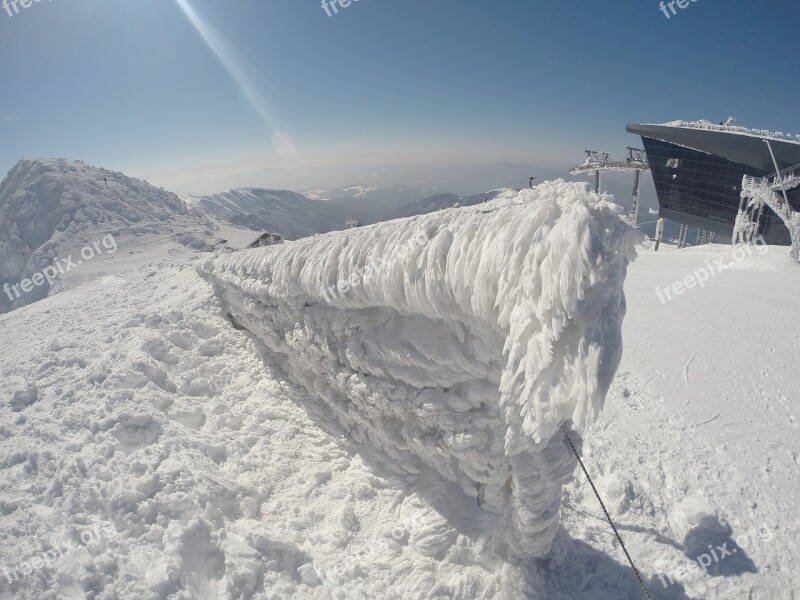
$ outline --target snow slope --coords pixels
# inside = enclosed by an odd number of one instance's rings
[[[623,325],[624,355],[602,418],[585,432],[584,452],[628,544],[654,591],[662,598],[788,600],[800,598],[800,543],[797,532],[800,527],[800,375],[800,326],[795,314],[800,293],[800,272],[784,246],[734,256],[731,246],[709,245],[678,251],[668,246],[660,252],[644,251],[632,266],[625,287],[630,309]],[[564,511],[567,532],[590,542],[597,549],[621,559],[620,553],[582,476],[567,488]],[[703,284],[666,299],[663,289],[720,260],[729,267]],[[698,567],[698,559],[710,564],[706,573]],[[587,575],[599,576],[589,564]],[[726,544],[729,556],[717,548]]]
[[[320,402],[285,379],[276,364],[265,363],[252,337],[231,327],[210,287],[191,266],[165,262],[68,291],[0,317],[0,336],[16,341],[0,358],[0,393],[6,400],[0,410],[0,598],[50,599],[96,597],[143,598],[334,598],[338,599],[527,598],[542,584],[538,570],[489,551],[481,538],[487,525],[476,506],[457,501],[461,494],[432,472],[399,474],[384,466],[395,461],[371,443],[355,444]]]
[[[210,251],[221,235],[228,237],[231,227],[221,226],[205,215],[190,209],[174,194],[123,174],[64,159],[27,159],[19,162],[0,184],[0,289],[6,284],[12,286],[38,275],[40,285],[0,292],[0,313],[37,301],[52,293],[122,268],[114,263],[141,264],[170,254],[176,258],[185,258],[198,251]],[[57,276],[44,280],[40,274],[49,269]]]
[[[290,379],[326,401],[358,441],[368,439],[397,457],[398,469],[417,473],[419,460],[456,484],[487,511],[497,516],[499,537],[519,556],[545,555],[557,529],[560,486],[575,466],[557,430],[564,420],[582,428],[597,417],[621,355],[620,327],[625,310],[622,285],[636,233],[619,218],[616,206],[587,191],[585,185],[555,181],[524,192],[508,191],[489,209],[459,209],[303,240],[298,243],[211,259],[205,266],[236,324],[253,333],[272,352],[281,355]]]

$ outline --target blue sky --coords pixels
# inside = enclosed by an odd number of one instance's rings
[[[461,164],[522,160],[547,167],[567,166],[582,157],[584,148],[608,149],[621,156],[626,146],[639,143],[623,130],[627,123],[703,118],[719,121],[731,114],[748,126],[800,133],[797,105],[800,90],[799,39],[800,5],[794,0],[698,0],[668,19],[659,10],[659,0],[356,0],[329,18],[318,0],[42,0],[12,16],[0,9],[0,171],[4,174],[22,156],[64,156],[159,181],[190,182],[196,173],[215,169],[232,173],[268,166],[384,162]]]

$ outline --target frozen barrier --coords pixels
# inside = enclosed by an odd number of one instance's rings
[[[203,267],[235,323],[247,329],[276,356],[289,378],[323,400],[356,441],[372,440],[403,465],[419,459],[459,486],[498,519],[498,535],[518,557],[545,555],[557,530],[561,487],[576,467],[558,429],[566,421],[579,431],[598,416],[622,354],[621,326],[625,311],[623,283],[639,234],[621,220],[619,207],[580,184],[558,180],[531,189],[503,191],[495,201],[474,207],[453,209],[305,239],[293,243],[220,256],[207,261]]]

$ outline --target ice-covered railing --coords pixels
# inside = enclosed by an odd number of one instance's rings
[[[775,139],[794,142],[800,142],[800,134],[788,134],[781,132],[773,132],[768,130],[762,129],[749,128],[736,125],[720,125],[706,120],[690,121],[677,120],[658,125],[666,126],[699,129],[731,133],[731,132],[763,138]]]
[[[745,198],[752,198],[759,202],[764,203],[783,219],[786,220],[791,218],[792,209],[779,191],[782,190],[781,183],[779,178],[783,178],[783,171],[781,174],[768,176],[763,178],[759,178],[746,175],[743,178],[741,196]],[[785,189],[790,189],[787,185]]]
[[[770,175],[762,179],[775,190],[790,190],[800,185],[800,165],[796,165],[782,170],[775,174]]]
[[[558,431],[564,421],[579,430],[597,418],[622,354],[621,326],[625,310],[623,283],[638,233],[620,219],[620,207],[588,190],[584,184],[555,181],[531,189],[502,192],[493,202],[303,239],[297,242],[213,258],[203,266],[233,321],[264,343],[269,359],[279,363],[290,379],[323,400],[355,441],[376,443],[393,458],[385,468],[412,474],[425,464],[457,484],[497,521],[491,531],[518,556],[540,556],[547,552],[558,525],[561,486],[576,466]]]
[[[746,175],[743,177],[741,195],[742,199],[750,199],[750,204],[747,208],[751,211],[761,205],[765,204],[780,217],[790,232],[792,243],[792,256],[800,261],[800,214],[789,205],[783,195],[781,186],[781,182],[783,178],[785,190],[790,188],[784,183],[794,175],[790,175],[796,167],[788,169],[764,178],[757,178]],[[748,236],[742,234],[745,226],[743,222],[744,216],[740,211],[734,229],[734,242],[741,238],[745,241],[749,241]],[[756,221],[755,227],[759,226]]]

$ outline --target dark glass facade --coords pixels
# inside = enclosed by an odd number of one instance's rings
[[[641,136],[649,160],[661,210],[660,216],[675,221],[685,223],[730,237],[739,208],[742,179],[745,174],[757,177],[768,176],[769,172],[712,154],[660,140]],[[760,232],[770,244],[790,244],[790,236],[782,220],[766,206],[762,213]],[[800,205],[800,192],[793,189],[790,193],[790,203],[795,206]]]

